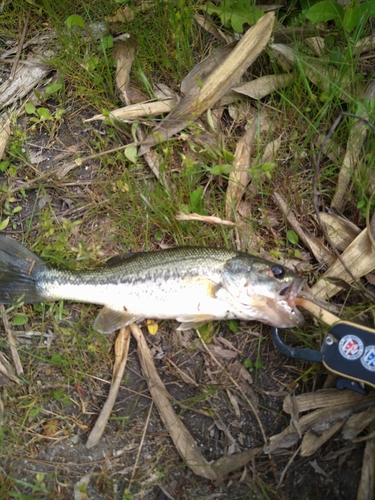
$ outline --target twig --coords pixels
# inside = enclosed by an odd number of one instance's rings
[[[5,331],[6,331],[11,352],[12,356],[15,366],[17,374],[20,375],[24,373],[24,372],[19,356],[17,349],[15,340],[9,324],[4,305],[0,303],[0,313],[1,313]]]
[[[222,219],[216,216],[206,216],[195,213],[189,214],[185,214],[181,212],[176,215],[176,220],[181,221],[198,221],[212,224],[216,224],[230,226],[235,226],[238,225],[234,222],[227,220]]]
[[[11,82],[13,81],[18,65],[23,47],[27,31],[30,14],[30,8],[27,13],[26,19],[18,46],[17,52],[15,56],[8,81]]]
[[[145,423],[143,432],[140,444],[138,450],[132,473],[129,483],[124,493],[129,494],[130,492],[131,484],[133,480],[135,474],[139,459],[146,433],[149,423],[153,407],[153,402],[152,400],[150,407],[148,415]]]
[[[123,339],[121,362],[117,366],[114,372],[112,383],[107,399],[95,424],[91,431],[86,444],[86,448],[91,448],[97,444],[101,437],[107,424],[110,415],[116,400],[120,385],[126,365],[130,340],[130,331],[129,327],[121,328],[119,337]]]
[[[279,481],[276,487],[276,490],[278,490],[282,484],[283,481],[286,473],[293,462],[295,458],[299,452],[301,448],[301,444],[294,453],[283,470],[280,477]]]

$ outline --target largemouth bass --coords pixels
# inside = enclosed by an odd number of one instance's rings
[[[11,304],[19,300],[28,303],[57,301],[61,299],[95,304],[104,306],[95,320],[94,328],[103,333],[110,333],[123,326],[146,319],[174,319],[181,323],[179,329],[193,328],[214,320],[257,320],[278,328],[287,328],[303,324],[303,317],[296,307],[295,299],[304,281],[279,264],[270,262],[249,254],[224,249],[184,247],[153,252],[137,253],[125,258],[119,264],[85,272],[73,272],[50,267],[36,255],[11,238],[0,235],[0,304]]]

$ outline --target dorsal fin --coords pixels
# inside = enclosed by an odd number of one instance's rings
[[[120,265],[122,263],[128,259],[137,255],[141,253],[142,252],[129,252],[121,254],[115,255],[109,258],[105,263],[106,266],[111,267]]]

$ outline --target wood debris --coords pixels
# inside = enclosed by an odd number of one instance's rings
[[[160,416],[170,435],[180,455],[193,472],[202,477],[212,480],[217,479],[217,475],[202,454],[186,427],[178,417],[175,412],[171,404],[164,385],[160,378],[156,369],[148,347],[141,330],[135,323],[130,326],[133,335],[137,341],[139,359],[154,402],[158,409]]]
[[[198,95],[191,94],[184,97],[177,106],[145,139],[146,145],[141,146],[139,154],[142,155],[149,150],[152,145],[162,142],[171,137],[184,128],[189,122],[193,122],[199,118],[206,110],[213,106],[240,77],[248,67],[258,56],[263,50],[270,39],[275,18],[273,13],[268,13],[259,20],[253,27],[249,29],[230,53],[223,63],[214,69],[208,76],[199,90]]]
[[[86,448],[90,449],[98,443],[104,431],[116,400],[126,365],[130,340],[130,327],[121,328],[115,344],[115,362],[113,372],[113,377],[108,397],[94,426],[90,433],[86,443]]]
[[[375,269],[374,249],[367,233],[367,229],[364,229],[341,255],[342,258],[351,271],[355,279],[357,279],[369,273]],[[328,278],[332,277],[348,283],[352,283],[353,279],[346,271],[340,261],[337,259],[322,276],[317,283],[315,283],[311,290],[315,297],[324,299],[326,300],[331,297],[341,289],[341,287],[328,281]]]
[[[367,409],[375,407],[375,391],[370,391],[366,397],[350,391],[339,391],[335,389],[329,389],[292,397],[288,396],[284,401],[284,410],[294,415],[290,425],[280,433],[271,437],[269,443],[264,449],[266,453],[275,453],[283,449],[289,448],[298,442],[302,435],[302,444],[300,452],[301,456],[310,456],[314,453],[329,439],[343,427],[350,416],[359,412],[366,413]],[[310,412],[303,416],[299,415],[306,412]]]
[[[34,88],[51,72],[52,68],[45,63],[45,57],[36,53],[31,55],[25,60],[20,62],[15,73],[12,82],[6,81],[0,86],[0,109],[4,108],[28,95],[30,91]]]

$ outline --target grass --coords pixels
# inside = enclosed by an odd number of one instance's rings
[[[157,146],[164,183],[157,181],[142,159],[131,163],[122,151],[106,155],[76,168],[66,178],[43,177],[28,188],[20,188],[20,180],[36,179],[46,169],[30,162],[31,143],[45,144],[51,152],[79,142],[82,157],[104,152],[132,141],[131,125],[114,123],[86,125],[81,118],[122,106],[114,85],[113,37],[127,32],[137,36],[137,48],[131,76],[132,85],[148,98],[152,98],[154,85],[163,82],[176,91],[185,76],[218,43],[195,23],[194,14],[201,12],[202,4],[191,1],[157,1],[154,8],[141,11],[131,2],[135,17],[126,23],[118,23],[98,39],[90,27],[126,4],[112,1],[75,2],[42,0],[26,2],[16,0],[6,5],[0,19],[1,44],[18,39],[27,11],[31,14],[27,38],[53,29],[56,34],[47,44],[54,52],[48,61],[57,72],[61,88],[35,107],[46,107],[54,118],[58,109],[66,110],[59,119],[31,121],[39,115],[29,114],[18,120],[2,163],[1,191],[5,198],[0,222],[9,218],[7,230],[19,236],[26,245],[54,265],[78,269],[96,266],[115,253],[156,249],[164,245],[195,245],[235,247],[238,241],[249,241],[241,249],[290,258],[305,251],[301,243],[288,242],[286,227],[272,200],[272,191],[277,190],[285,196],[304,227],[319,235],[313,218],[311,182],[317,148],[315,141],[316,134],[325,135],[340,111],[358,112],[361,105],[366,108],[372,121],[374,114],[371,102],[348,90],[351,99],[342,100],[342,82],[349,78],[353,89],[372,79],[358,71],[359,56],[353,56],[353,43],[365,34],[366,26],[331,40],[321,60],[323,80],[330,83],[324,90],[310,81],[309,74],[313,65],[303,42],[295,42],[302,55],[293,70],[296,82],[254,106],[267,109],[271,122],[269,130],[257,137],[256,148],[259,164],[253,171],[253,187],[245,193],[241,224],[237,234],[229,227],[177,221],[175,215],[181,211],[225,217],[225,194],[229,175],[221,166],[231,164],[237,143],[246,121],[232,120],[225,109],[219,130],[212,130],[206,120],[204,132],[195,124],[188,141],[172,140]],[[112,340],[93,331],[91,324],[97,310],[94,306],[58,303],[50,305],[21,306],[9,314],[13,325],[29,331],[46,332],[54,337],[51,348],[44,336],[35,335],[19,349],[25,371],[25,385],[4,389],[2,399],[5,405],[4,422],[0,436],[0,453],[9,459],[13,454],[34,457],[47,440],[69,439],[81,429],[87,431],[100,403],[92,403],[92,397],[106,391],[112,360]],[[66,498],[67,489],[53,473],[34,475],[35,482],[21,483],[18,470],[6,472],[0,468],[0,498]],[[370,194],[368,188],[374,157],[371,135],[363,149],[363,160],[352,180],[353,186],[345,214],[362,228],[365,224],[364,214]],[[261,383],[269,384],[267,369],[269,338],[257,341],[242,326],[240,332],[227,334],[249,361],[248,367]],[[135,421],[144,417],[144,386],[140,384],[125,416],[119,407],[112,422],[118,424],[115,443],[127,444],[120,432],[138,437],[142,434]],[[206,407],[221,413],[220,391],[226,384],[206,385],[201,384],[203,393],[184,398],[183,418],[191,419],[185,407]],[[324,369],[290,361],[292,367],[286,375],[287,387],[308,388],[318,384]],[[320,172],[320,192],[328,205],[335,189],[341,162],[325,159]],[[152,464],[161,478],[176,466],[176,456],[169,456],[168,445],[156,446],[157,425],[149,448],[155,452]],[[281,144],[274,167],[267,173],[261,159],[266,143],[280,136]],[[310,323],[295,341],[295,345],[316,346],[322,334],[322,329]],[[116,498],[109,473],[103,464],[96,482],[109,498]],[[168,326],[162,325],[165,341],[192,360],[195,355],[169,332]],[[279,65],[264,57],[261,67],[256,63],[250,71],[255,75],[281,71]],[[338,145],[345,146],[353,120],[347,118],[333,136]],[[65,20],[74,14],[81,15],[86,29],[68,29]],[[264,499],[278,493],[260,479],[257,490]],[[367,300],[350,298],[354,308],[372,310]],[[133,483],[141,490],[147,469],[141,468]],[[198,363],[195,369],[200,382],[206,367]],[[329,80],[332,64],[338,70],[338,78]],[[316,267],[306,273],[315,281]],[[7,351],[6,343],[2,341],[0,350]],[[241,105],[234,104],[233,109],[241,110]],[[271,225],[276,216],[280,221]]]

